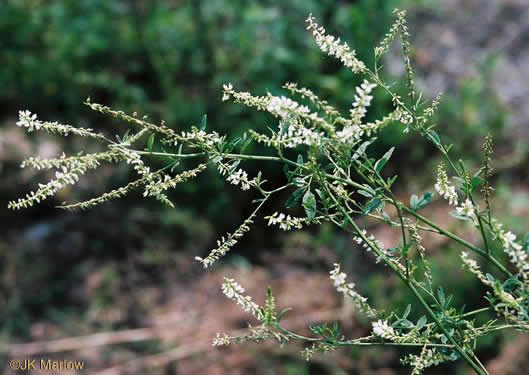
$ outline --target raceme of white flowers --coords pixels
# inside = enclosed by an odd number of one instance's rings
[[[30,112],[31,111],[25,110],[27,111],[19,111],[19,120],[16,124],[17,126],[26,128],[28,132],[43,130],[50,133],[55,133],[60,134],[66,136],[71,134],[80,136],[104,139],[104,135],[93,133],[91,129],[78,128],[68,125],[59,124],[58,122],[42,122],[37,119],[37,115]]]
[[[375,335],[385,339],[391,340],[395,337],[395,333],[394,328],[390,326],[386,320],[379,320],[372,323],[372,328]]]
[[[500,223],[494,221],[493,225],[495,226],[496,233],[503,247],[504,252],[510,257],[510,261],[519,269],[521,277],[529,282],[529,263],[528,252],[518,243],[516,241],[517,238],[515,234],[510,231],[505,231]]]
[[[340,39],[326,34],[326,30],[315,22],[315,18],[310,14],[306,21],[308,24],[307,29],[312,31],[312,32],[317,44],[323,52],[327,52],[330,56],[334,56],[340,60],[344,66],[352,68],[353,73],[361,73],[365,68],[365,64],[356,57],[356,52],[350,48],[346,42],[341,43]]]
[[[330,271],[330,278],[333,282],[335,287],[338,292],[343,294],[347,297],[349,297],[358,308],[370,318],[374,318],[377,316],[377,312],[367,303],[367,298],[362,296],[354,290],[355,284],[346,282],[347,275],[340,271],[340,264],[334,264],[334,269]]]
[[[456,205],[457,207],[458,202],[458,198],[455,187],[449,184],[447,175],[442,165],[438,165],[438,171],[437,182],[434,186],[436,190],[444,199],[448,200],[450,205]]]
[[[278,225],[281,230],[288,231],[293,228],[302,229],[303,225],[307,220],[304,218],[291,217],[290,215],[286,215],[282,213],[275,212],[274,214],[264,218],[268,220],[268,225]]]
[[[259,306],[254,302],[252,300],[251,296],[244,296],[245,289],[238,283],[233,279],[229,278],[225,278],[222,287],[222,291],[227,298],[233,299],[236,303],[242,307],[244,311],[248,312],[255,316],[259,321],[262,321],[264,317],[263,316]]]
[[[354,97],[349,112],[345,115],[313,92],[294,83],[287,83],[282,87],[292,96],[267,94],[257,97],[246,91],[236,91],[231,83],[223,84],[222,101],[229,100],[268,113],[273,123],[265,134],[256,127],[233,139],[206,128],[206,115],[200,125],[177,131],[168,126],[147,121],[147,116],[130,115],[87,100],[85,104],[95,111],[121,120],[132,127],[114,141],[92,130],[40,120],[30,111],[20,111],[17,125],[30,132],[43,131],[66,136],[73,135],[90,138],[102,144],[104,151],[45,159],[30,157],[22,162],[22,168],[30,167],[54,176],[49,182],[8,205],[9,209],[22,209],[49,198],[68,185],[74,185],[81,176],[106,164],[126,164],[134,171],[135,179],[120,187],[85,201],[61,204],[60,208],[89,208],[138,190],[146,197],[152,197],[171,207],[170,190],[208,170],[217,171],[229,184],[257,195],[253,201],[258,206],[236,230],[221,237],[207,255],[194,257],[205,268],[211,267],[231,250],[250,229],[251,225],[263,219],[269,224],[287,232],[326,221],[352,233],[354,241],[386,266],[382,272],[394,272],[416,298],[412,316],[422,310],[428,314],[415,321],[410,317],[411,305],[401,317],[396,310],[387,314],[373,309],[336,263],[329,274],[336,291],[352,301],[372,322],[372,335],[346,341],[337,325],[330,328],[322,324],[311,328],[316,337],[303,337],[281,326],[280,320],[286,309],[277,314],[272,293],[268,288],[266,303],[261,307],[244,293],[244,288],[232,278],[225,278],[221,288],[224,294],[258,319],[260,327],[249,327],[249,334],[239,339],[220,333],[213,339],[213,346],[227,345],[231,342],[275,340],[283,344],[295,338],[311,342],[302,352],[307,360],[317,353],[325,353],[343,346],[380,344],[386,341],[420,350],[401,359],[418,374],[427,367],[451,360],[463,359],[480,375],[486,374],[474,352],[476,339],[501,329],[514,327],[529,333],[529,240],[520,241],[514,233],[506,229],[493,217],[489,200],[492,190],[489,185],[492,138],[487,137],[482,167],[471,182],[463,162],[457,170],[446,148],[430,123],[440,100],[440,95],[428,104],[415,95],[405,12],[397,10],[395,22],[380,44],[374,49],[375,67],[371,70],[344,41],[326,33],[311,14],[307,19],[307,29],[311,31],[319,48],[325,53],[335,57],[354,73],[362,76],[360,85],[351,90]],[[483,245],[470,243],[416,212],[430,202],[432,192],[425,193],[421,198],[413,194],[409,206],[396,200],[391,190],[397,176],[387,176],[389,169],[383,169],[393,153],[393,148],[376,161],[366,149],[375,142],[377,133],[385,126],[398,126],[405,133],[414,131],[434,144],[451,167],[448,173],[440,163],[434,188],[456,210],[450,213],[458,220],[471,220],[483,239]],[[490,291],[483,299],[490,308],[467,313],[450,305],[433,276],[421,235],[421,231],[430,231],[453,240],[466,249],[460,254],[463,268],[478,278]],[[376,62],[386,53],[398,34],[400,38],[407,80],[408,95],[401,97],[380,76]],[[388,247],[359,226],[372,219],[400,229],[400,241]],[[390,95],[394,109],[379,119],[365,123],[367,112],[378,89]],[[285,176],[284,185],[274,186],[279,180],[266,181],[260,172],[254,177],[249,177],[250,163],[266,163],[276,164]],[[280,192],[291,194],[285,203],[287,210],[298,206],[307,216],[274,210],[270,216],[261,215],[261,208]],[[499,243],[512,264],[504,265],[488,241],[487,232]],[[473,315],[490,313],[503,320],[478,326]],[[266,146],[268,150],[258,155],[244,153],[251,141]],[[480,179],[484,180],[483,194],[486,210],[479,210],[476,186]],[[480,264],[495,268],[495,277],[481,270]],[[450,184],[447,173],[454,174],[455,184]],[[479,263],[469,255],[470,251],[480,256]],[[384,209],[388,206],[394,211],[391,218]]]

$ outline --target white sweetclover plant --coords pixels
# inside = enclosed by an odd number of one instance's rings
[[[29,158],[21,166],[56,170],[55,178],[24,197],[9,203],[9,208],[16,210],[34,205],[48,198],[67,185],[74,185],[82,175],[104,163],[128,163],[136,172],[138,178],[121,187],[84,202],[61,204],[61,209],[89,208],[138,190],[171,207],[168,190],[208,170],[217,170],[227,181],[245,191],[252,189],[260,194],[254,210],[233,233],[227,233],[207,255],[195,259],[207,269],[222,257],[251,229],[265,204],[280,191],[288,190],[292,192],[285,204],[287,210],[300,204],[305,210],[305,217],[295,217],[283,211],[264,217],[268,224],[288,231],[326,222],[330,222],[350,233],[361,248],[371,253],[402,281],[416,299],[416,305],[424,315],[416,321],[409,320],[411,305],[402,314],[377,312],[356,290],[338,264],[330,272],[330,283],[372,321],[372,335],[347,340],[340,334],[338,324],[312,326],[313,337],[302,336],[281,326],[281,318],[288,309],[276,312],[272,291],[268,288],[265,306],[258,306],[235,279],[225,278],[221,291],[259,321],[259,327],[250,327],[247,336],[235,337],[218,333],[212,345],[227,345],[232,342],[276,340],[282,344],[294,340],[308,342],[303,354],[308,361],[317,352],[325,353],[339,347],[377,345],[405,346],[417,350],[401,360],[411,366],[415,375],[439,363],[462,359],[479,375],[489,373],[475,354],[478,338],[503,329],[529,330],[529,238],[522,242],[493,216],[490,201],[492,189],[489,184],[492,138],[488,135],[483,146],[483,166],[472,175],[462,162],[455,164],[449,154],[449,146],[445,146],[431,124],[431,119],[440,101],[440,95],[428,105],[415,93],[405,12],[396,10],[396,21],[374,52],[374,67],[369,68],[346,43],[326,33],[311,14],[306,22],[322,52],[338,59],[355,74],[362,76],[361,85],[354,90],[354,100],[346,116],[308,89],[298,87],[297,83],[287,83],[284,87],[293,97],[271,95],[255,96],[248,92],[236,91],[230,82],[223,86],[222,98],[267,112],[277,120],[277,127],[266,134],[252,130],[235,139],[206,130],[206,116],[200,126],[179,132],[163,124],[156,124],[87,100],[86,104],[94,110],[132,124],[138,130],[114,141],[92,130],[38,120],[36,115],[22,110],[17,124],[28,130],[89,137],[105,143],[106,151],[51,159]],[[432,188],[454,208],[450,215],[475,227],[482,237],[482,244],[472,244],[417,212],[432,200],[433,193],[411,196],[409,205],[397,200],[392,190],[396,177],[383,177],[381,172],[393,153],[393,147],[377,160],[367,155],[367,151],[381,129],[387,126],[401,127],[403,132],[414,132],[428,139],[443,156],[445,165],[440,165]],[[453,239],[464,250],[461,255],[462,265],[488,288],[482,309],[467,311],[452,305],[452,300],[434,280],[421,236],[425,230]],[[400,36],[406,72],[408,93],[406,99],[398,96],[379,74],[378,62],[398,35]],[[358,224],[360,218],[369,218],[400,229],[402,239],[392,248],[387,248]],[[249,176],[242,164],[250,162],[274,163],[287,172],[285,184],[271,188],[261,174]],[[366,114],[376,90],[383,90],[392,97],[393,111],[375,122],[365,122]],[[251,142],[258,142],[271,150],[275,156],[249,154],[244,151]],[[499,243],[511,264],[503,264],[492,242]],[[483,272],[471,253],[494,269],[494,275]],[[476,326],[475,316],[487,313],[493,319]],[[153,169],[152,159],[166,160],[165,167]],[[178,174],[173,171],[194,161],[196,165]],[[486,207],[481,211],[475,203],[480,193]],[[164,152],[153,150],[155,138],[164,146]],[[396,215],[392,219],[384,210],[386,205],[394,208]],[[294,97],[304,100],[307,104],[300,103]],[[453,175],[454,183],[449,180],[449,174]],[[297,154],[295,159],[285,156]]]

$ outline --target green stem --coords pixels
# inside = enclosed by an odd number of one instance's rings
[[[484,308],[483,308],[471,311],[463,314],[459,316],[459,318],[463,318],[474,315],[484,312],[492,310],[491,309],[490,307],[486,307]]]
[[[218,155],[229,159],[252,160],[272,161],[277,162],[283,162],[290,165],[301,168],[305,170],[310,170],[310,168],[301,164],[299,164],[288,159],[283,157],[279,157],[255,155],[250,155],[225,153],[218,153]],[[187,158],[192,158],[209,155],[205,152],[189,154],[180,154],[160,152],[152,152],[135,150],[133,151],[141,155],[147,155],[171,157],[180,158],[184,159]],[[345,179],[325,173],[324,176],[333,180],[339,181],[346,184],[353,186],[360,189],[364,188],[362,185],[350,180]]]
[[[468,242],[454,234],[443,229],[426,218],[407,207],[401,204],[402,209],[433,228],[437,230],[441,233],[468,248],[479,254],[493,264],[502,272],[509,278],[513,276],[499,261],[490,254]]]
[[[337,341],[332,339],[326,338],[312,338],[297,334],[278,325],[274,326],[283,333],[289,336],[289,338],[311,342],[318,342],[327,343],[338,346],[393,346],[416,347],[424,347],[425,345],[429,347],[436,347],[453,348],[453,345],[448,344],[426,343],[407,343],[385,342],[366,342],[353,340],[343,341]],[[372,336],[364,338],[365,339],[369,338]]]
[[[388,260],[386,255],[382,253],[379,248],[371,243],[347,212],[339,205],[335,197],[330,192],[326,185],[322,183],[323,186],[329,195],[335,202],[345,216],[356,232],[369,247],[390,267],[411,291],[429,315],[434,321],[438,327],[444,334],[447,339],[453,344],[454,348],[474,370],[478,375],[487,375],[469,356],[465,351],[449,333],[425,300],[412,283],[392,262]]]

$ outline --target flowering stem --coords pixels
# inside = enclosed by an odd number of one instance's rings
[[[477,212],[477,206],[471,194],[469,192],[468,196],[476,210],[476,216],[479,226],[480,230],[484,243],[484,244],[487,254],[491,253],[486,236],[481,216]]]
[[[440,151],[453,169],[459,177],[464,178],[464,177],[460,171],[455,165],[449,156],[447,151],[442,144],[436,144],[433,142]],[[484,243],[485,248],[487,253],[490,254],[490,248],[489,248],[486,236],[483,225],[482,220],[479,214],[477,214],[476,217],[477,218],[480,230]],[[467,194],[477,212],[477,207],[470,191]],[[426,138],[431,141],[427,136]],[[464,169],[464,166],[461,167]]]
[[[411,291],[429,315],[444,334],[447,339],[453,344],[454,348],[474,370],[478,375],[487,375],[480,368],[450,334],[446,328],[438,318],[434,311],[432,310],[419,292],[415,287],[410,279],[405,275],[390,261],[387,258],[380,250],[377,246],[373,245],[371,241],[367,238],[355,222],[350,216],[347,211],[343,209],[332,193],[328,189],[324,181],[323,186],[329,195],[340,209],[357,234],[397,275]]]
[[[425,346],[432,347],[436,347],[453,348],[453,345],[449,344],[425,343],[409,343],[403,342],[399,343],[395,342],[378,341],[372,342],[366,342],[354,340],[341,341],[337,341],[329,338],[312,338],[297,334],[289,330],[278,325],[273,326],[285,334],[290,338],[304,341],[313,342],[320,342],[327,343],[338,346],[392,346],[415,347],[421,347]]]
[[[365,158],[367,163],[369,164],[378,180],[378,183],[381,184],[384,189],[390,196],[394,206],[396,209],[399,218],[403,243],[403,248],[405,249],[407,245],[404,222],[402,213],[398,203],[395,196],[385,181],[381,176],[379,172],[376,170],[367,156]],[[406,269],[406,275],[409,279],[409,261],[406,253],[405,263]]]
[[[228,153],[219,153],[220,156],[230,159],[251,160],[273,161],[278,162],[283,162],[290,165],[301,168],[305,170],[310,170],[310,168],[301,164],[295,162],[289,159],[282,157],[255,155],[236,154]],[[191,158],[203,156],[207,156],[206,152],[195,153],[191,154],[177,154],[173,153],[159,152],[137,151],[135,149],[135,152],[141,155],[149,155],[170,157],[181,158]],[[341,178],[336,176],[325,173],[324,176],[331,179],[342,182],[360,189],[364,188],[362,185],[348,179]]]
[[[415,217],[425,223],[429,225],[443,234],[479,254],[493,264],[509,278],[513,276],[499,261],[490,254],[483,250],[475,246],[454,234],[443,229],[426,218],[407,207],[401,204],[402,209]]]

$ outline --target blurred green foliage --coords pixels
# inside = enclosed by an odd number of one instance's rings
[[[205,112],[208,116],[208,127],[235,135],[248,128],[263,128],[270,125],[271,118],[236,105],[221,102],[220,88],[224,82],[232,82],[236,88],[260,94],[282,92],[281,85],[288,81],[299,82],[346,111],[352,101],[357,78],[333,59],[323,56],[305,28],[305,19],[311,11],[331,32],[342,35],[357,50],[360,57],[370,61],[373,47],[386,31],[392,20],[392,10],[403,1],[371,0],[345,1],[317,0],[269,1],[217,0],[213,1],[39,0],[5,0],[0,13],[0,61],[4,62],[0,74],[0,109],[3,120],[15,118],[17,109],[28,109],[47,120],[58,120],[96,128],[110,134],[126,132],[123,126],[89,111],[82,103],[87,97],[115,108],[148,115],[155,121],[165,120],[172,128],[185,129],[199,121]],[[17,251],[1,250],[17,277],[3,286],[8,307],[0,313],[0,319],[9,321],[7,329],[21,332],[35,314],[49,316],[71,287],[83,277],[83,265],[87,260],[96,258],[103,262],[145,252],[168,243],[153,244],[169,234],[183,241],[177,249],[193,248],[198,252],[205,244],[190,245],[186,238],[196,238],[197,227],[210,228],[201,217],[204,209],[217,234],[229,230],[246,214],[247,208],[237,197],[237,190],[229,188],[219,179],[198,179],[197,184],[185,184],[177,194],[178,211],[192,216],[180,235],[163,223],[173,217],[156,205],[149,205],[148,211],[131,198],[95,213],[88,213],[79,219],[64,219],[64,214],[45,205],[15,219],[17,226],[8,228],[9,238],[36,238],[29,242],[15,240]],[[127,178],[120,174],[104,180],[88,175],[85,190],[104,191]],[[12,181],[22,183],[18,167],[20,160],[4,160],[3,173],[15,176]],[[2,185],[2,201],[7,201],[28,187]],[[266,175],[280,177],[280,173],[266,166],[247,165],[250,173],[262,167]],[[48,293],[35,300],[38,291],[33,285],[46,285]],[[67,150],[72,140],[55,137],[54,142],[65,142],[59,148]],[[83,226],[78,242],[69,235],[62,239],[60,233],[76,233]],[[374,108],[373,116],[386,111],[387,101]],[[152,256],[141,255],[142,261],[161,262]],[[54,261],[67,271],[60,278]],[[215,200],[196,199],[197,195],[210,197],[215,192]],[[18,272],[27,264],[33,271],[29,273]],[[104,228],[107,222],[113,222],[111,233]],[[118,214],[123,208],[128,214],[124,217]],[[105,295],[96,300],[107,301],[110,297]],[[202,236],[212,242],[215,235]],[[258,232],[258,242],[265,237]]]

